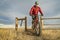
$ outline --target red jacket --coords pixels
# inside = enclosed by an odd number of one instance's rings
[[[43,14],[40,7],[39,6],[35,6],[35,5],[31,8],[30,13],[30,15],[34,14],[32,15],[37,15],[39,11],[41,15],[42,14]]]

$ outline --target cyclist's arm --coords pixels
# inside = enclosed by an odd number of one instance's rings
[[[39,11],[43,17],[43,12],[42,12],[40,7],[39,6]]]
[[[32,16],[33,8],[33,6],[30,10],[29,14],[31,15],[29,16]]]

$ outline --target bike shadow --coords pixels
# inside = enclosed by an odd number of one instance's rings
[[[29,29],[26,31],[26,35],[35,36],[36,36],[35,32],[33,31],[35,30]]]

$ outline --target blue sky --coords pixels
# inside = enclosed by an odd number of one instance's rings
[[[7,24],[5,25],[11,24],[15,24],[15,17],[21,18],[27,16],[28,18],[28,25],[32,24],[31,23],[31,17],[29,16],[29,12],[30,8],[35,4],[33,3],[37,0],[0,0],[0,24]],[[60,17],[60,0],[38,0],[39,4],[39,5],[41,8],[43,12],[44,16],[42,17]],[[60,23],[60,21],[58,20],[56,21],[53,22],[55,23]],[[44,22],[47,23],[51,23],[49,22]]]

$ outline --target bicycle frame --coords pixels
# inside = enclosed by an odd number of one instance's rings
[[[35,24],[37,22],[35,21],[32,23],[32,29],[34,27],[34,29],[33,30],[35,30],[36,31],[36,35],[38,35],[39,37],[40,33],[41,33],[40,21],[39,21],[39,17],[38,17],[38,22],[37,25]],[[38,31],[39,33],[37,34],[37,31]],[[32,20],[33,21],[33,20]],[[34,26],[35,26],[35,27]],[[38,27],[37,26],[38,26]],[[36,30],[37,29],[37,30]],[[39,30],[39,31],[38,30]]]

